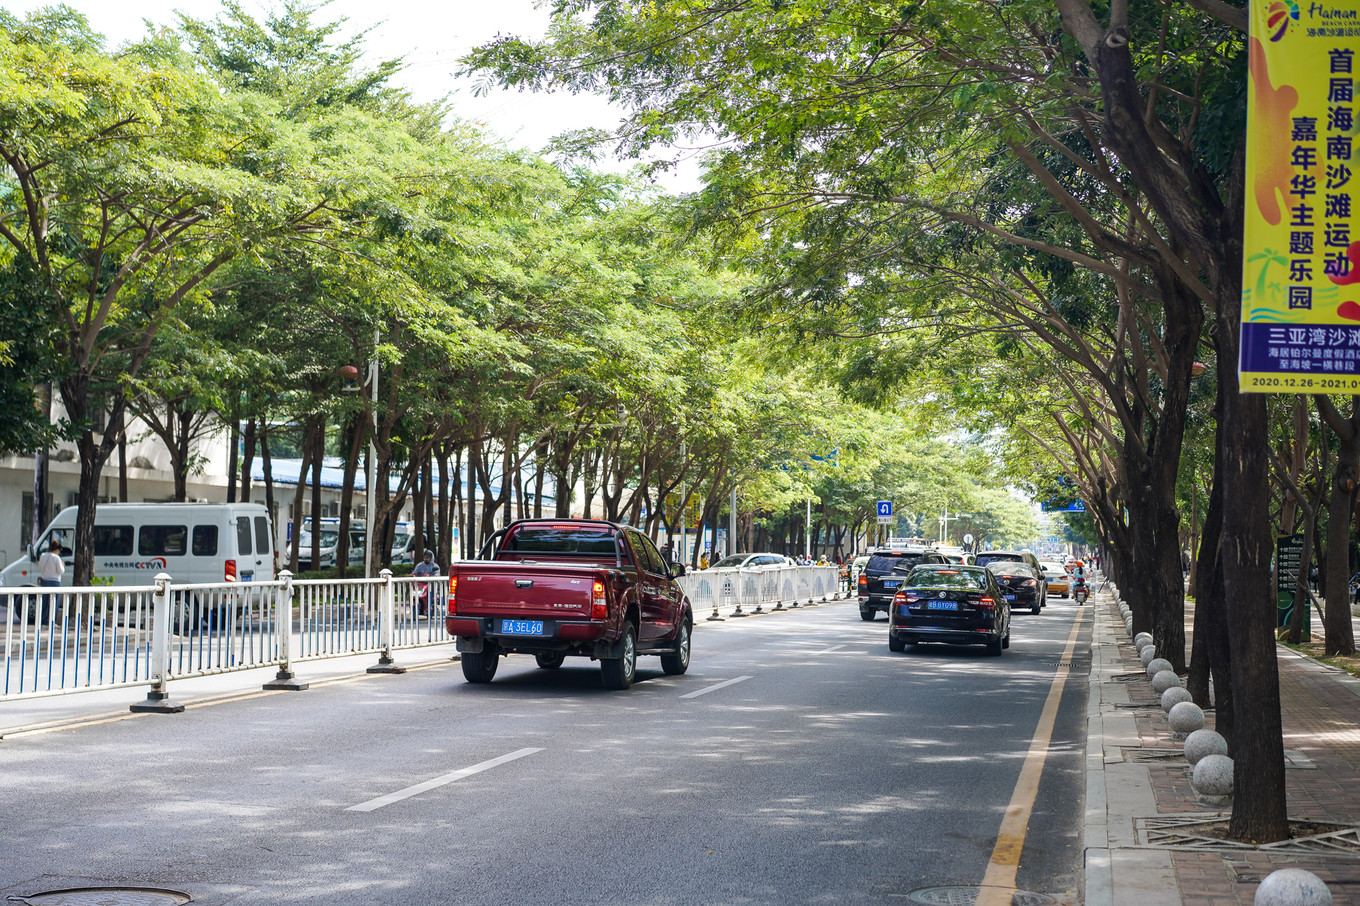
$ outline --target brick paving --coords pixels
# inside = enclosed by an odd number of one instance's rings
[[[1339,672],[1281,648],[1279,660],[1282,723],[1287,754],[1286,793],[1290,819],[1325,822],[1360,829],[1360,687]],[[1360,844],[1334,854],[1285,853],[1262,850],[1202,851],[1177,846],[1170,857],[1184,906],[1251,906],[1259,881],[1274,870],[1289,867],[1309,870],[1328,884],[1335,906],[1360,906]],[[1182,759],[1146,765],[1159,815],[1229,813],[1198,802],[1190,783],[1190,766]],[[1136,680],[1128,683],[1140,744],[1147,749],[1182,748],[1182,742],[1174,737],[1148,683]],[[1141,664],[1131,643],[1120,645],[1120,655],[1130,674]],[[1206,713],[1206,726],[1213,728],[1213,710]]]

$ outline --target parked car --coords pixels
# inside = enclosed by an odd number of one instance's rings
[[[1007,601],[1011,604],[1013,609],[1028,607],[1033,615],[1040,613],[1042,606],[1042,575],[1027,564],[1019,561],[993,561],[985,567],[992,571]]]
[[[711,564],[710,568],[764,568],[796,565],[792,559],[783,555],[771,553],[748,553],[731,555]]]
[[[334,568],[337,564],[340,519],[333,517],[326,517],[319,520],[319,528],[313,520],[307,520],[301,528],[298,540],[298,571],[308,571],[314,568],[311,561],[312,547],[312,530],[318,530],[320,535],[319,542],[320,553],[318,569]],[[363,523],[351,521],[349,527],[349,540],[348,563],[352,566],[363,566],[366,547],[366,530]]]
[[[998,562],[1017,562],[1025,564],[1032,572],[1037,581],[1039,588],[1039,608],[1046,606],[1047,588],[1047,579],[1044,571],[1037,558],[1031,551],[999,550],[979,551],[976,557],[976,565],[985,566]]]
[[[985,644],[989,655],[997,656],[1010,645],[1011,608],[993,573],[985,567],[924,564],[915,567],[905,576],[904,585],[895,594],[889,616],[889,650],[902,653],[907,646],[923,642],[939,642],[968,645]]]
[[[879,548],[871,553],[857,580],[859,610],[862,621],[873,621],[879,611],[889,612],[893,598],[912,568],[921,563],[943,564],[947,562],[942,554],[924,547]]]
[[[1040,561],[1047,581],[1047,591],[1051,594],[1057,594],[1066,600],[1071,592],[1071,578],[1063,565],[1053,561]]]
[[[567,657],[585,657],[599,661],[605,687],[626,690],[634,681],[638,655],[659,655],[663,671],[669,675],[683,674],[689,665],[693,609],[676,580],[686,572],[683,564],[667,564],[649,537],[629,526],[592,519],[519,520],[492,535],[477,560],[453,564],[449,570],[446,625],[447,634],[455,637],[465,678],[472,683],[491,682],[501,654],[532,654],[540,668],[557,669]]]

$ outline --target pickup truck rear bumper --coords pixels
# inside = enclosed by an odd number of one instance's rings
[[[450,635],[456,636],[458,652],[477,653],[483,651],[489,640],[501,651],[530,653],[547,652],[562,652],[598,658],[617,657],[620,640],[605,639],[606,625],[599,622],[544,619],[544,634],[535,636],[502,633],[497,630],[499,618],[487,617],[451,617],[446,620],[446,629]]]

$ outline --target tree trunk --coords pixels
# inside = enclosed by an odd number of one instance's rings
[[[1276,606],[1273,594],[1271,568],[1273,545],[1269,521],[1267,452],[1270,439],[1265,397],[1240,392],[1237,373],[1240,314],[1239,294],[1220,294],[1218,379],[1224,396],[1220,438],[1224,489],[1224,527],[1221,551],[1225,599],[1232,609],[1227,621],[1235,720],[1234,799],[1228,834],[1234,839],[1267,842],[1288,839],[1282,730],[1275,637]]]
[[[251,490],[251,476],[255,451],[257,420],[253,415],[247,422],[243,440],[244,447],[240,472],[240,492],[239,499],[243,502],[250,502]]]

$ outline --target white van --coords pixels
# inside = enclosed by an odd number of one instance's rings
[[[274,537],[268,511],[262,504],[106,503],[97,507],[94,530],[93,575],[114,585],[152,585],[157,574],[167,572],[177,584],[268,581],[275,577]],[[55,537],[60,540],[67,569],[62,578],[63,585],[71,585],[74,536],[78,507],[64,508],[48,526],[33,549],[0,572],[0,585],[8,587],[38,586],[37,559]]]

